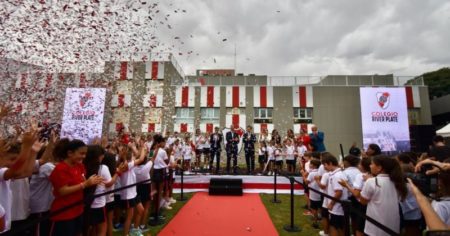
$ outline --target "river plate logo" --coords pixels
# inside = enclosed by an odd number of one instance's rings
[[[378,105],[383,109],[385,109],[389,107],[390,101],[390,94],[387,92],[379,92],[376,94]]]
[[[80,95],[80,100],[79,100],[81,108],[85,108],[92,99],[93,97],[91,93],[89,92],[84,93],[81,97]]]

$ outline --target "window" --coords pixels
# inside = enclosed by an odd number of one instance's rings
[[[245,115],[246,113],[245,114],[245,109],[243,108],[227,108],[226,110],[226,114],[229,115],[237,114],[241,115]]]
[[[293,116],[294,120],[294,123],[312,123],[312,109],[310,108],[294,108],[293,112],[294,112]]]
[[[159,81],[149,80],[151,81],[146,81],[146,90],[147,94],[163,95],[163,82]]]
[[[255,111],[254,116],[255,119],[272,119],[272,116],[273,108],[255,108],[254,111]]]
[[[220,109],[218,108],[201,108],[201,119],[206,120],[218,120],[220,116]]]
[[[145,113],[144,122],[147,123],[161,123],[162,115],[162,109],[158,108],[153,108],[151,109],[145,109]]]
[[[194,108],[176,108],[176,118],[179,119],[194,119]]]
[[[254,123],[272,123],[272,120],[273,108],[254,108]]]

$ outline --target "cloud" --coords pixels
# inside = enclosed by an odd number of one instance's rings
[[[172,52],[187,74],[194,74],[196,69],[215,68],[234,68],[236,48],[236,59],[237,71],[245,74],[290,75],[365,74],[375,74],[416,75],[450,65],[450,2],[443,0],[430,1],[414,0],[377,0],[373,1],[345,0],[328,1],[324,0],[288,0],[284,1],[254,0],[189,0],[160,1],[157,7],[150,9],[150,2],[143,4],[138,1],[115,1],[112,8],[119,15],[95,21],[106,28],[106,32],[98,33],[78,30],[76,34],[84,42],[77,45],[81,54],[76,68],[90,70],[93,64],[98,65],[100,60],[112,60],[134,58],[139,60],[142,56],[129,56],[137,50],[139,55],[150,52]],[[32,27],[40,30],[31,31],[25,30],[27,40],[33,35],[37,35],[46,40],[53,40],[56,44],[46,47],[45,43],[38,43],[41,52],[28,57],[29,49],[24,50],[23,45],[16,42],[16,38],[23,36],[21,32],[13,32],[11,22],[24,25],[25,16],[8,19],[4,27],[8,27],[0,37],[0,45],[3,51],[3,55],[17,59],[36,61],[42,60],[42,64],[60,63],[67,58],[77,61],[66,44],[58,42],[55,38],[69,38],[73,35],[61,37],[47,37],[41,23]],[[59,14],[59,18],[50,22],[72,22],[75,13],[71,14]],[[29,14],[30,5],[19,7],[22,15]],[[42,21],[42,13],[34,18]],[[6,6],[8,13],[15,6]],[[114,22],[120,22],[122,26],[116,26]],[[135,26],[136,21],[143,25]],[[102,11],[100,6],[99,15]]]

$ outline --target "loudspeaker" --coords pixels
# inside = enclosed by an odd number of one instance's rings
[[[243,194],[242,183],[243,183],[242,179],[215,178],[211,178],[210,180],[209,189],[209,195],[227,195],[242,196]]]
[[[428,152],[430,144],[431,146],[433,137],[436,135],[436,130],[434,125],[411,125],[410,128],[410,137],[411,151],[416,152]]]

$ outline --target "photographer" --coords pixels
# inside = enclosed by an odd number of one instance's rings
[[[417,200],[425,219],[427,226],[429,230],[446,230],[450,229],[450,178],[449,163],[443,163],[427,159],[417,164],[416,171],[420,171],[423,165],[431,164],[440,170],[438,177],[438,200],[434,200],[430,203],[427,198],[419,189],[413,182],[411,179],[408,179],[412,189],[412,191]]]
[[[429,157],[437,161],[443,162],[445,159],[450,158],[450,147],[446,146],[445,143],[444,139],[442,136],[438,135],[433,138],[433,146],[430,150],[428,154]]]

